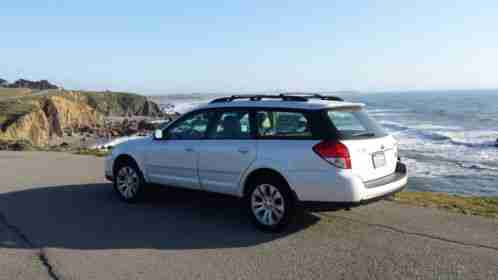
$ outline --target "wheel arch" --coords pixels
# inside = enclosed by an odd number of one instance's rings
[[[272,168],[264,167],[259,167],[261,168],[256,168],[250,171],[246,177],[245,178],[242,184],[242,194],[241,192],[242,197],[246,197],[250,185],[256,178],[264,176],[269,176],[279,178],[289,189],[295,201],[299,201],[297,195],[290,185],[288,181],[284,175],[280,172],[279,171]]]
[[[117,170],[117,166],[118,167],[120,163],[130,161],[137,165],[137,166],[142,174],[144,173],[137,160],[132,156],[128,154],[121,154],[115,158],[112,166],[113,174],[116,174]]]

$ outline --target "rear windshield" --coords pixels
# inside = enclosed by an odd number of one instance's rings
[[[363,111],[361,107],[348,107],[346,108],[335,108],[327,111],[327,115],[339,133],[342,139],[358,139],[382,137],[387,135],[383,129],[376,123]]]

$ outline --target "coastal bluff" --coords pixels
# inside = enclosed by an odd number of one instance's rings
[[[28,89],[19,94],[19,89],[16,89],[16,93],[11,93],[13,89],[5,88],[0,88],[0,140],[13,141],[22,139],[31,141],[34,146],[45,146],[54,141],[61,139],[65,135],[71,135],[73,131],[84,128],[97,128],[102,127],[106,117],[130,117],[134,116],[155,117],[161,117],[163,114],[158,105],[145,97],[137,94],[117,92],[98,92],[59,90],[61,89],[36,91]]]

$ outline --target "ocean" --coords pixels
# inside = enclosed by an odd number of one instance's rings
[[[399,140],[401,160],[407,164],[409,175],[408,191],[430,191],[464,195],[498,196],[498,149],[495,145],[498,137],[498,90],[469,91],[435,91],[337,94],[347,100],[364,103],[370,115]],[[187,95],[170,95],[152,98],[170,110],[182,113],[221,95],[213,94],[189,94]]]

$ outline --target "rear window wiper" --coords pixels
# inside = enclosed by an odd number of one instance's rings
[[[369,137],[374,137],[375,135],[375,133],[369,132],[361,132],[359,133],[355,133],[351,135],[354,137],[362,137],[360,136]]]

